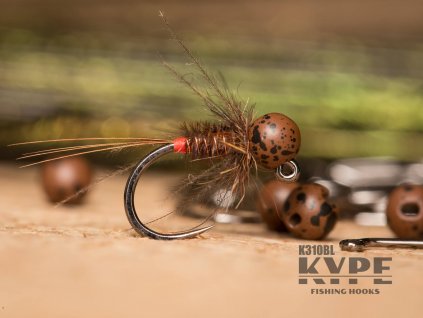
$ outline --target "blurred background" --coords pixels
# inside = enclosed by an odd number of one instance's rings
[[[417,317],[422,295],[411,291],[422,290],[423,253],[416,251],[368,251],[364,256],[393,256],[392,272],[395,282],[375,298],[360,295],[359,306],[350,298],[314,297],[298,280],[298,244],[308,244],[285,233],[273,233],[260,224],[230,224],[219,226],[199,239],[165,243],[139,238],[126,219],[122,198],[129,166],[150,149],[87,155],[88,162],[75,160],[21,169],[16,166],[37,161],[15,161],[21,154],[62,145],[28,145],[24,147],[6,147],[11,143],[48,139],[94,137],[167,137],[184,121],[212,120],[200,100],[161,65],[163,58],[184,74],[194,72],[186,56],[170,37],[159,16],[159,10],[163,11],[174,29],[211,73],[223,75],[228,85],[244,99],[256,104],[257,116],[269,112],[281,112],[294,119],[302,130],[302,144],[299,161],[304,182],[313,176],[328,189],[343,218],[357,218],[357,222],[342,220],[324,243],[336,245],[339,240],[356,237],[391,237],[395,235],[385,226],[387,193],[398,184],[408,180],[423,185],[423,0],[120,0],[0,0],[0,252],[0,317],[70,317],[78,312],[87,317],[168,316],[174,317],[207,316],[280,317],[281,294],[284,298],[283,312],[288,316],[327,316],[327,308],[341,317],[367,316],[378,317]],[[179,178],[193,172],[185,160],[165,160],[147,172],[140,182],[135,203],[141,219],[153,229],[167,233],[197,226],[218,206],[220,189],[210,195],[214,209],[187,204],[170,191],[182,188]],[[239,210],[221,214],[217,222],[261,222],[260,215],[253,211],[277,215],[271,205],[256,208],[262,198],[248,194]],[[421,206],[413,205],[406,213],[419,222],[417,229],[421,239],[423,230]],[[370,281],[348,286],[346,277],[337,287],[377,288]],[[91,191],[85,198],[71,197],[87,187]],[[260,174],[263,181],[274,178],[274,172]],[[69,198],[77,199],[69,205],[60,204]]]
[[[212,72],[221,72],[231,88],[257,105],[257,114],[275,111],[285,113],[296,120],[301,127],[303,136],[302,157],[330,159],[366,156],[388,156],[407,161],[421,160],[423,154],[423,2],[418,0],[376,0],[342,1],[336,0],[254,1],[86,0],[63,1],[43,0],[1,0],[0,21],[0,144],[42,139],[82,137],[163,137],[183,120],[211,119],[199,100],[179,83],[160,63],[163,58],[188,74],[191,70],[183,53],[170,38],[158,15],[159,10],[163,11],[178,34]],[[94,155],[93,159],[105,164],[113,164],[128,160],[124,155],[114,156]],[[13,160],[21,149],[1,148],[1,160]]]

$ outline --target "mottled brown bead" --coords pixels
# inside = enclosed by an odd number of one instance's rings
[[[287,198],[293,189],[294,190],[298,185],[298,183],[289,183],[276,180],[272,180],[263,185],[263,186],[259,193],[256,203],[256,208],[260,213],[264,222],[270,230],[282,232],[288,231],[287,230],[280,216],[282,214],[282,210]]]
[[[388,225],[399,238],[408,239],[423,239],[423,186],[413,185],[403,185],[396,188],[390,193],[388,201],[386,213]]]
[[[328,189],[321,185],[313,183],[309,183],[301,186],[292,191],[287,200],[284,206],[282,214],[283,220],[287,228],[294,236],[305,239],[316,240],[325,238],[331,231],[334,227],[338,218],[338,209],[332,204],[327,201],[329,193]]]
[[[42,184],[48,198],[51,202],[58,203],[71,197],[90,184],[92,177],[92,171],[87,161],[82,158],[69,158],[60,160],[48,162],[42,166],[41,174]],[[66,202],[68,204],[76,204],[81,203],[85,193],[82,193]]]
[[[300,131],[296,123],[288,117],[279,113],[269,113],[258,118],[250,125],[249,129],[250,151],[253,155],[256,161],[262,166],[269,169],[274,169],[283,164],[295,158],[299,151],[301,143],[301,138]]]

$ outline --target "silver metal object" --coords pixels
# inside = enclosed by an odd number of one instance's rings
[[[416,184],[423,184],[423,162],[409,163],[396,160],[392,158],[380,157],[373,158],[359,158],[343,159],[335,161],[328,166],[325,177],[334,184],[331,190],[331,197],[335,199],[337,204],[345,211],[344,216],[352,217],[357,216],[355,220],[360,222],[360,225],[377,226],[386,226],[379,216],[371,217],[371,215],[357,215],[362,212],[385,213],[387,205],[389,193],[398,185],[407,183]]]
[[[419,249],[423,249],[423,241],[413,240],[408,240],[392,238],[363,238],[359,239],[349,239],[343,240],[339,243],[341,250],[345,251],[360,252],[364,251],[365,249],[382,247],[389,248],[404,248]]]
[[[227,224],[255,224],[263,222],[259,214],[255,212],[251,211],[237,211],[237,215],[232,214],[228,213],[216,213],[213,218],[216,223]]]
[[[222,224],[253,224],[262,223],[262,219],[259,213],[255,211],[237,209],[235,214],[229,212],[233,211],[222,208],[213,207],[216,211],[211,218],[214,222]],[[183,215],[186,216],[198,219],[204,219],[210,217],[210,208],[206,206],[202,206],[197,204],[191,204],[184,207]]]
[[[399,180],[403,180],[406,170],[406,166],[398,163],[397,161],[390,158],[353,158],[347,159],[339,160],[331,164],[328,171],[332,180],[338,183],[355,189],[363,187],[367,188],[371,188],[385,186],[395,186]]]
[[[160,158],[174,151],[174,144],[167,144],[151,152],[139,162],[129,177],[126,186],[124,193],[124,202],[126,213],[128,220],[134,229],[136,231],[140,234],[158,240],[168,240],[192,238],[211,229],[215,225],[212,225],[197,229],[193,229],[186,231],[175,233],[166,234],[155,231],[146,226],[139,218],[136,211],[134,201],[134,196],[137,185],[142,174],[147,168]]]
[[[354,220],[356,224],[363,226],[378,226],[382,227],[383,226],[387,226],[386,212],[360,212],[355,215]]]
[[[300,175],[300,169],[298,164],[294,159],[283,164],[278,167],[277,168],[275,173],[277,178],[282,181],[289,182],[293,182],[297,181]],[[289,174],[285,174],[284,171],[287,167],[291,172]]]
[[[141,221],[138,216],[135,208],[134,197],[137,185],[143,172],[151,165],[160,158],[174,151],[174,144],[167,144],[153,151],[143,158],[137,165],[129,177],[124,192],[124,203],[127,217],[129,222],[135,230],[140,234],[154,239],[163,240],[184,239],[194,237],[205,232],[214,227],[214,224],[200,228],[194,228],[190,230],[176,233],[161,233],[153,230]],[[276,169],[276,174],[279,179],[288,182],[293,182],[298,179],[300,172],[299,166],[295,160],[292,160],[280,166]],[[226,215],[221,214],[216,214],[215,221],[223,223],[244,222],[243,218]],[[291,173],[285,174],[284,172],[288,168]]]

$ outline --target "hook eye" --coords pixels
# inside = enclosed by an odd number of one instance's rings
[[[291,160],[277,167],[275,173],[276,176],[279,180],[287,182],[294,182],[298,180],[300,175],[300,169],[298,164],[295,160]]]

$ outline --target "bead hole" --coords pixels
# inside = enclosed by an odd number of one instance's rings
[[[300,215],[297,213],[296,213],[292,215],[289,220],[290,225],[294,227],[298,225],[298,224],[301,223],[301,219],[302,220]]]
[[[415,203],[406,203],[401,207],[401,211],[403,215],[408,216],[415,216],[419,214],[420,210],[419,206]]]

